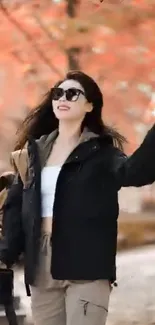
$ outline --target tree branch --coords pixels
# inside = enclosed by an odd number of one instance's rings
[[[0,9],[8,20],[18,31],[22,33],[28,42],[31,43],[31,44],[33,48],[36,52],[42,61],[50,68],[52,72],[56,73],[59,77],[62,77],[62,75],[60,71],[55,67],[52,65],[51,64],[50,60],[48,59],[40,49],[36,43],[34,42],[33,38],[14,18],[10,15],[8,11],[3,4],[1,0],[0,5]]]
[[[67,56],[68,58],[68,62],[69,70],[79,70],[79,63],[77,57],[78,55],[81,51],[80,47],[76,48],[75,48],[72,47],[67,50],[66,51]],[[68,17],[73,19],[76,18],[76,7],[79,1],[77,0],[66,0],[67,4],[67,8],[66,9]]]
[[[52,34],[46,27],[39,15],[32,13],[34,14],[32,14],[40,28],[45,34],[48,38],[49,40],[54,41],[58,43],[58,40],[54,38]],[[59,47],[61,51],[64,51],[64,49],[59,43]]]
[[[66,0],[67,4],[67,13],[70,18],[75,18],[76,14],[76,5],[77,5],[79,1],[77,0]]]

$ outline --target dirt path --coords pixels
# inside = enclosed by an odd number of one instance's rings
[[[118,287],[113,289],[110,301],[109,314],[107,325],[129,325],[133,324],[140,325],[151,325],[155,324],[155,247],[152,246],[139,249],[124,253],[119,254],[117,260],[117,269]]]

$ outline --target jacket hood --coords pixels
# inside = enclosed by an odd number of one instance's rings
[[[58,135],[58,131],[57,129],[55,130],[51,133],[49,135],[45,135],[41,136],[41,138],[37,140],[37,143],[40,149],[45,149],[49,144],[54,142]],[[99,137],[99,135],[95,133],[90,131],[88,128],[84,128],[84,129],[80,137],[80,143],[82,143],[90,140],[90,139]]]
[[[39,154],[42,168],[45,164],[46,160],[47,160],[52,149],[53,144],[58,135],[58,128],[48,135],[44,135],[39,139],[37,141],[38,148],[39,150]],[[80,143],[82,143],[88,141],[93,138],[97,138],[100,136],[92,132],[87,128],[84,128],[84,129],[81,135],[80,139]]]

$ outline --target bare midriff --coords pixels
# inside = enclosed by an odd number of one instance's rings
[[[42,228],[43,232],[48,233],[52,233],[52,222],[53,218],[51,217],[43,217],[42,220]]]

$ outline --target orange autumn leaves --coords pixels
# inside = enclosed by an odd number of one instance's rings
[[[0,57],[0,111],[3,116],[5,111],[9,114],[22,115],[23,107],[33,108],[45,91],[59,78],[63,75],[68,68],[68,50],[73,47],[79,49],[76,59],[80,68],[96,78],[103,90],[105,106],[103,113],[105,119],[114,123],[136,144],[136,124],[141,123],[146,123],[146,115],[154,90],[155,72],[155,59],[154,55],[155,47],[155,21],[153,17],[153,2],[140,0],[125,1],[115,1],[105,0],[101,3],[97,1],[77,1],[75,19],[69,18],[66,9],[67,1],[33,1],[29,2],[24,0],[15,5],[15,1],[10,2],[0,9],[0,19],[1,23],[0,34],[0,42],[1,46]]]

